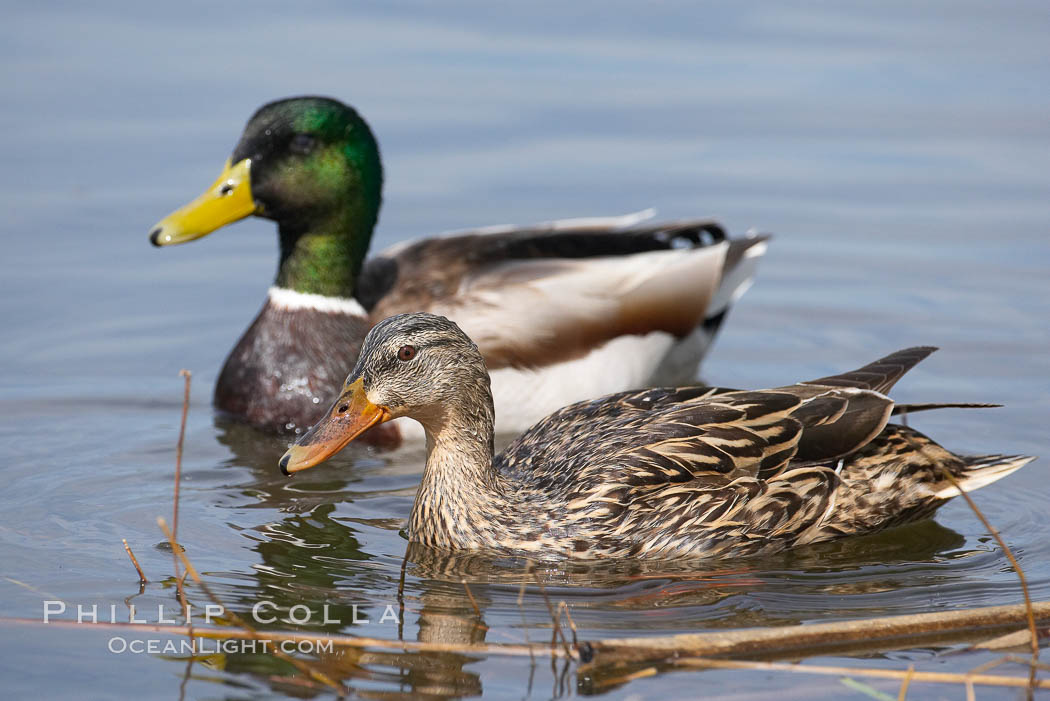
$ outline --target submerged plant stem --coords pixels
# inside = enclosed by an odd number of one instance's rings
[[[189,370],[181,369],[178,374],[185,378],[184,391],[179,435],[176,450],[176,458],[173,499],[172,532],[172,540],[177,540],[181,475],[181,468],[188,411],[189,405],[192,374]]]

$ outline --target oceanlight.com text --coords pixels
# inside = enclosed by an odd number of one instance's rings
[[[107,649],[114,654],[188,655],[227,654],[267,654],[277,650],[289,654],[310,654],[331,653],[335,650],[333,640],[274,640],[261,638],[257,639],[237,640],[233,639],[219,640],[203,638],[172,640],[127,638],[123,636],[116,636],[109,639]]]

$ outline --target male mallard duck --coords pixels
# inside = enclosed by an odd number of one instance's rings
[[[748,287],[758,258],[765,252],[764,237],[727,241],[721,226],[707,220],[640,226],[636,217],[565,221],[519,229],[483,230],[401,244],[364,261],[381,202],[382,170],[378,146],[366,122],[351,108],[330,98],[306,97],[271,102],[254,113],[218,180],[203,195],[158,223],[149,237],[157,247],[190,241],[252,214],[277,221],[281,254],[276,279],[264,307],[227,358],[214,391],[216,407],[262,428],[281,431],[308,427],[319,418],[353,364],[365,334],[375,321],[402,312],[431,311],[452,317],[476,339],[493,374],[493,390],[500,417],[497,430],[518,432],[564,404],[630,387],[689,382],[731,303]]]
[[[530,428],[499,455],[493,456],[493,404],[484,361],[477,347],[451,320],[428,314],[406,314],[383,320],[369,332],[356,365],[326,417],[298,440],[279,461],[285,474],[315,466],[374,424],[405,415],[421,423],[427,438],[427,461],[408,525],[409,539],[445,549],[492,549],[543,557],[653,557],[749,555],[874,531],[928,517],[957,492],[956,483],[968,491],[1001,479],[1034,458],[1023,456],[959,457],[911,428],[887,423],[891,413],[964,405],[896,405],[885,394],[905,372],[936,349],[923,347],[902,350],[855,371],[771,390],[743,391],[694,387],[629,391],[565,407]]]

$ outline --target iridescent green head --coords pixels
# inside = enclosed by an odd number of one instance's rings
[[[150,234],[151,241],[157,246],[170,245],[198,238],[225,225],[253,214],[277,221],[280,233],[281,259],[275,284],[302,292],[349,297],[372,236],[381,202],[382,168],[377,143],[368,125],[354,109],[328,97],[299,97],[272,102],[259,109],[249,121],[221,176],[203,195],[159,223]]]

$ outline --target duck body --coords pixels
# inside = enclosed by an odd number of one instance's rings
[[[290,432],[324,409],[331,400],[331,387],[339,384],[349,371],[365,334],[371,326],[365,311],[355,300],[304,294],[275,287],[270,289],[265,305],[230,353],[217,380],[213,403],[222,411],[258,426]],[[348,350],[344,353],[330,353],[334,343]]]
[[[151,242],[160,246],[186,242],[251,214],[272,219],[278,223],[280,250],[278,273],[263,308],[228,357],[216,385],[215,406],[223,412],[265,430],[299,433],[319,419],[353,366],[365,333],[375,322],[395,314],[427,310],[454,319],[476,340],[490,367],[501,432],[518,433],[559,407],[590,397],[635,387],[690,381],[733,302],[750,286],[757,262],[766,251],[765,237],[728,240],[721,226],[707,219],[648,225],[641,216],[559,221],[527,227],[497,227],[409,242],[364,259],[380,208],[382,173],[378,147],[368,125],[352,108],[327,98],[306,97],[270,102],[253,115],[220,178],[199,198],[161,221],[151,232]],[[395,422],[371,437],[385,444],[423,434],[409,422]]]
[[[421,541],[440,547],[493,547],[526,553],[553,553],[561,557],[602,558],[734,557],[764,554],[856,534],[867,534],[928,518],[957,491],[940,472],[947,468],[961,483],[979,474],[988,458],[968,459],[953,455],[916,430],[890,422],[860,450],[838,459],[777,461],[773,451],[784,443],[757,446],[754,435],[772,431],[775,438],[792,442],[798,428],[790,417],[790,394],[736,392],[681,401],[693,391],[664,390],[653,408],[651,391],[598,399],[603,419],[594,421],[593,428],[610,437],[595,448],[595,439],[564,428],[584,417],[590,422],[596,407],[587,402],[540,424],[497,456],[494,467],[507,479],[518,506],[502,512],[514,514],[514,524],[504,523],[499,538],[472,536],[470,546],[462,541],[462,526],[416,528]],[[770,413],[758,423],[745,418],[758,401],[764,410],[779,403],[785,416]],[[1023,465],[1027,458],[1009,457],[995,465],[1001,476]],[[573,438],[551,444],[550,436]],[[646,435],[644,446],[638,446],[638,435]],[[767,459],[774,466],[764,469],[759,466]],[[547,504],[540,510],[528,506],[536,503]]]
[[[1008,475],[1033,459],[1023,456],[960,457],[946,450],[916,430],[888,422],[892,414],[936,408],[985,405],[897,405],[884,394],[909,369],[935,349],[913,348],[892,354],[853,372],[769,390],[745,391],[698,387],[653,389],[624,392],[564,407],[525,432],[498,455],[493,455],[492,413],[483,361],[468,339],[450,321],[415,313],[386,320],[369,332],[358,362],[328,416],[293,446],[280,463],[288,473],[312,466],[355,438],[361,427],[399,416],[414,416],[426,430],[428,459],[407,528],[411,540],[449,550],[494,550],[537,558],[678,557],[732,557],[767,553],[854,534],[864,534],[926,518],[962,488],[969,491]],[[389,360],[407,347],[413,348],[411,360]]]

